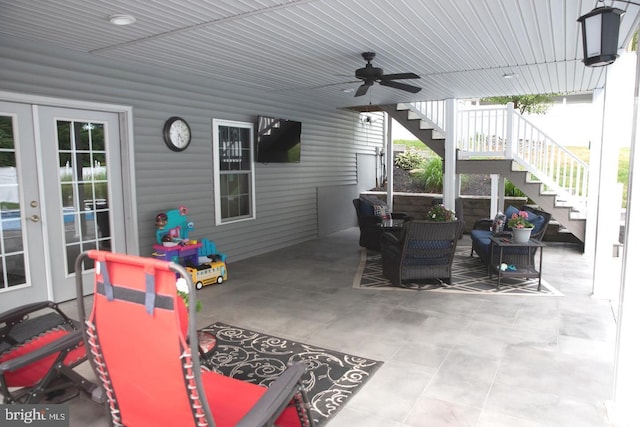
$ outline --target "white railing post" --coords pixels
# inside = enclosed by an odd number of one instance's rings
[[[514,102],[508,102],[506,110],[506,138],[505,157],[508,159],[513,159],[513,146],[514,142],[513,131],[514,107]]]

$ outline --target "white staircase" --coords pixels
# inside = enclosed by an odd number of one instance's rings
[[[582,161],[513,109],[513,105],[465,108],[456,108],[455,129],[446,129],[445,101],[433,101],[408,104],[386,105],[380,107],[410,131],[437,154],[444,159],[445,149],[445,138],[454,138],[458,152],[456,169],[459,174],[500,174],[510,181],[557,221],[580,241],[584,242],[588,175],[588,165]]]

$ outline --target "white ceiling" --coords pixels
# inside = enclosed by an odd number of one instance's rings
[[[545,93],[585,93],[600,85],[604,68],[586,68],[582,62],[582,46],[577,18],[595,7],[596,0],[201,0],[164,0],[142,1],[114,0],[0,0],[0,34],[32,40],[107,58],[113,61],[145,63],[199,75],[219,81],[244,85],[261,97],[280,91],[335,107],[452,98],[471,98],[498,95]],[[401,81],[424,88],[415,94],[376,85],[363,97],[352,96],[359,85],[353,76],[355,69],[364,66],[363,51],[377,52],[373,64],[388,73],[415,72],[422,79]],[[622,18],[619,42],[624,47],[639,24],[639,6],[608,0],[607,4],[628,11]],[[122,13],[131,14],[138,20],[132,25],[121,27],[109,24],[109,15]],[[504,79],[503,74],[516,73],[516,78]]]

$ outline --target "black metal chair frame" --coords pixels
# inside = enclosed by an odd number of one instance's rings
[[[98,402],[102,399],[102,391],[98,386],[75,371],[75,367],[87,360],[85,350],[78,350],[83,344],[82,332],[78,324],[67,316],[56,303],[49,301],[42,301],[21,306],[0,314],[0,344],[2,354],[17,350],[21,346],[27,345],[34,346],[33,350],[0,363],[0,392],[3,396],[3,402],[7,404],[16,403],[38,403],[42,401],[49,403],[60,403],[77,396],[80,390],[85,392]],[[32,386],[12,387],[5,378],[11,373],[17,374],[21,369],[30,369],[37,364],[41,364],[40,368],[47,372]],[[38,340],[44,340],[47,334],[58,332],[58,337],[38,347]],[[75,351],[83,356],[71,361],[65,361],[68,355]]]

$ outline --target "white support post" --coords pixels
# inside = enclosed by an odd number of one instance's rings
[[[599,187],[590,190],[597,194],[597,210],[595,232],[592,292],[594,297],[608,299],[615,299],[618,293],[619,285],[619,280],[614,280],[620,275],[620,265],[614,257],[613,250],[619,239],[619,227],[621,210],[622,206],[613,190],[617,184],[619,145],[621,140],[629,141],[631,137],[633,101],[633,78],[624,72],[635,63],[635,55],[632,51],[620,55],[616,62],[607,67],[603,115],[603,121],[600,151],[600,163],[591,165],[599,168],[593,173],[599,173]]]
[[[455,210],[456,186],[456,164],[457,156],[456,143],[457,137],[455,129],[457,110],[456,105],[457,103],[455,99],[447,99],[445,103],[446,113],[446,120],[445,129],[447,130],[445,138],[444,176],[443,177],[443,203],[447,209]]]
[[[383,113],[383,117],[385,121],[384,131],[384,140],[386,144],[386,157],[387,193],[387,204],[393,213],[393,179],[394,157],[392,134],[392,122],[393,122],[387,113]]]
[[[498,174],[490,174],[491,182],[491,188],[490,211],[490,217],[494,218],[498,211],[503,211],[505,204],[505,176]]]
[[[500,175],[496,174],[490,174],[491,182],[491,187],[490,210],[490,217],[493,218],[495,217],[498,211],[498,205],[499,183],[499,179]]]
[[[637,284],[637,280],[640,269],[638,262],[640,258],[640,202],[632,200],[633,190],[640,188],[640,174],[634,172],[634,167],[640,164],[640,153],[638,143],[638,125],[640,73],[640,56],[636,63],[636,73],[631,138],[627,208],[627,216],[625,222],[625,244],[622,265],[622,274],[619,309],[617,314],[618,324],[614,377],[614,394],[612,403],[609,407],[611,420],[616,426],[627,427],[637,425],[638,419],[637,415],[638,397],[640,393],[640,346],[638,342],[640,319],[640,288]]]
[[[592,99],[592,105],[593,111],[598,113],[593,115],[594,122],[593,126],[594,130],[594,139],[590,141],[590,167],[588,189],[589,187],[587,202],[587,215],[585,235],[584,255],[591,258],[595,257],[596,237],[596,233],[597,225],[600,182],[600,164],[602,140],[602,118],[604,110],[604,98],[605,96],[603,88],[598,88],[593,90]]]
[[[505,179],[504,175],[499,175],[498,184],[498,211],[500,211],[504,212],[505,208]]]
[[[514,102],[508,102],[506,110],[506,139],[505,158],[509,159],[513,159],[513,147],[516,140],[514,137],[513,128],[514,106]]]

